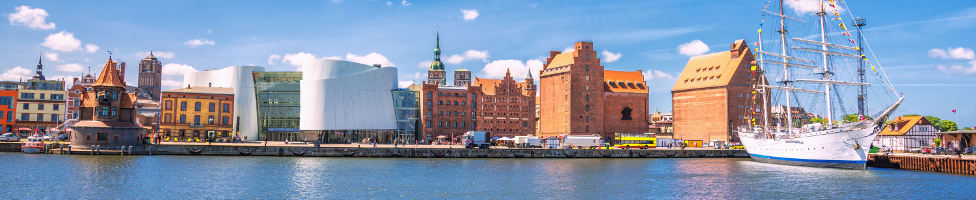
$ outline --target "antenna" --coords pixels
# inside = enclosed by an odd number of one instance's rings
[[[866,26],[866,20],[862,18],[857,18],[853,20],[853,25],[857,28],[858,40],[857,45],[858,43],[857,53],[862,57],[859,61],[858,74],[858,78],[859,82],[864,83],[865,81],[865,70],[864,66],[866,57],[863,52],[863,48],[862,44],[863,40],[862,33],[862,26]],[[863,116],[866,115],[867,109],[866,100],[867,96],[866,92],[865,85],[858,86],[858,98],[857,96],[858,104],[858,114]]]

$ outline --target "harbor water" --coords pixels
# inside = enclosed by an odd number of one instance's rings
[[[0,195],[5,199],[227,199],[442,199],[645,199],[653,198],[682,199],[969,199],[974,197],[972,191],[976,186],[976,177],[970,176],[891,169],[845,170],[776,165],[754,162],[748,159],[705,158],[701,159],[546,159],[350,158],[203,156],[128,156],[48,155],[12,153],[0,153]]]

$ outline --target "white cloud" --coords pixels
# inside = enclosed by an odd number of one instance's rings
[[[786,7],[791,9],[799,15],[804,15],[802,14],[821,12],[821,0],[786,0],[784,3]],[[823,9],[829,13],[837,12],[840,13],[845,10],[839,5],[831,7],[829,2],[823,2]]]
[[[398,83],[398,87],[401,88],[406,88],[410,86],[410,85],[414,83],[413,81],[399,81]]]
[[[15,67],[7,70],[2,73],[0,73],[0,80],[7,81],[20,81],[21,79],[25,79],[30,77],[32,75],[33,71],[29,69],[25,68],[21,66],[17,66]]]
[[[573,52],[575,51],[574,47],[569,47],[565,48],[562,52],[563,53]]]
[[[282,59],[282,57],[281,55],[273,54],[271,56],[270,54],[267,60],[267,64],[270,65],[274,65],[275,62]]]
[[[44,53],[44,57],[51,61],[60,62],[62,61],[59,58],[59,54],[56,53],[46,52]]]
[[[444,62],[450,64],[459,64],[465,61],[472,60],[482,60],[483,62],[487,62],[487,58],[489,57],[489,53],[487,51],[471,50],[466,50],[463,55],[454,54],[449,56],[444,59]]]
[[[387,6],[391,6],[393,3],[391,1],[387,1],[386,4]]]
[[[976,59],[976,54],[972,49],[960,47],[953,48],[941,49],[937,48],[929,50],[928,54],[930,58],[949,59],[964,59],[969,60]]]
[[[288,54],[284,55],[282,58],[282,62],[287,63],[293,66],[298,67],[297,71],[301,71],[301,67],[307,65],[311,65],[317,59],[314,54],[303,52],[298,52],[300,53]]]
[[[151,53],[156,57],[158,58],[171,59],[175,57],[175,55],[173,52],[159,51],[154,51],[150,52],[139,52],[136,54],[136,58],[143,58],[147,56]]]
[[[92,44],[86,44],[85,46],[85,50],[89,53],[93,53],[99,49],[99,46]]]
[[[81,49],[82,42],[74,37],[73,33],[63,31],[48,35],[45,39],[41,44],[43,46],[54,50],[66,52],[72,52]]]
[[[700,40],[693,40],[693,41],[679,45],[678,49],[680,54],[690,56],[695,56],[703,54],[709,51],[710,50],[709,48],[705,43]]]
[[[608,63],[614,62],[618,60],[622,57],[622,54],[620,53],[615,53],[605,50],[604,50],[600,53],[602,54],[604,58],[601,61]]]
[[[194,67],[189,65],[183,64],[173,63],[169,63],[162,66],[162,77],[163,75],[162,85],[164,89],[169,88],[175,88],[186,87],[182,83],[183,76],[189,73],[200,71]]]
[[[514,79],[519,80],[526,78],[531,71],[533,79],[539,80],[539,72],[542,68],[543,64],[542,60],[532,59],[523,62],[519,60],[505,59],[507,60],[494,60],[487,64],[485,66],[481,71],[482,77],[487,78],[504,78],[507,69],[510,71],[511,75]]]
[[[401,3],[401,5],[406,6],[408,6],[413,5],[411,3],[406,0],[402,0]]]
[[[84,70],[84,66],[80,65],[82,64],[74,63],[68,63],[70,64],[66,64],[58,66],[58,70],[66,72],[81,72]]]
[[[418,67],[424,69],[425,69],[429,68],[431,64],[434,61],[429,61],[429,60],[427,61],[423,61],[417,64]]]
[[[192,39],[194,40],[189,40],[184,43],[184,45],[191,47],[195,47],[205,45],[215,45],[215,42],[211,40],[203,39]]]
[[[937,65],[936,68],[940,71],[947,74],[954,75],[960,74],[967,75],[976,75],[976,60],[972,60],[968,62],[969,66],[957,65],[948,66],[942,65]]]
[[[645,81],[658,80],[673,80],[675,79],[674,75],[669,73],[658,70],[648,69],[643,72],[644,77]]]
[[[424,73],[418,72],[414,72],[416,73],[411,74],[410,78],[413,79],[424,79],[425,77]]]
[[[359,63],[365,64],[367,65],[380,64],[385,67],[395,66],[395,64],[389,61],[386,57],[381,54],[375,52],[371,52],[371,53],[361,56],[356,55],[351,53],[346,53],[346,60]]]
[[[10,25],[23,25],[28,27],[28,28],[40,30],[50,30],[56,27],[55,23],[46,21],[48,14],[44,9],[36,8],[32,8],[29,6],[24,5],[16,7],[16,12],[9,14],[8,18]]]
[[[478,17],[479,15],[479,11],[476,9],[466,10],[468,9],[461,9],[461,12],[463,16],[464,21],[472,21]]]

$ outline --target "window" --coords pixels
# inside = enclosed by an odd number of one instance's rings
[[[29,118],[29,114],[23,113],[22,113],[20,121],[21,120],[26,121],[30,121]]]
[[[427,92],[427,98],[432,98],[433,96],[432,97],[432,92]]]
[[[40,94],[39,98],[40,97],[39,99],[44,99],[45,97],[45,93],[40,93],[39,96]]]
[[[171,121],[172,115],[170,114],[165,114],[164,121],[164,122],[169,123],[173,122]]]
[[[63,95],[61,94],[51,94],[50,97],[51,100],[61,100],[63,99]]]
[[[432,125],[431,121],[426,121],[426,126],[427,128],[431,128],[431,123]]]
[[[24,103],[23,105],[23,109],[27,110],[28,108],[29,110],[29,103]]]
[[[471,106],[473,106],[470,108],[474,109],[477,109],[477,103],[476,102],[472,102]]]
[[[432,108],[432,104],[433,105],[431,100],[427,100],[426,104],[427,108]]]
[[[33,121],[43,121],[44,116],[42,115],[44,114],[36,114],[36,119]]]
[[[472,95],[472,100],[476,100],[477,96],[477,94],[472,94],[471,97]]]
[[[590,121],[589,116],[585,116],[585,121],[588,122]]]
[[[221,124],[226,125],[230,124],[229,123],[229,117],[227,116],[223,116],[222,119]]]
[[[117,109],[119,108],[115,107],[112,107],[111,114],[111,116],[116,116],[117,114]]]
[[[33,99],[34,97],[34,93],[21,93],[21,98],[24,99]]]
[[[208,112],[215,112],[216,110],[216,104],[214,103],[209,103]]]
[[[13,122],[14,120],[14,112],[7,112],[6,118],[7,116],[7,122]],[[9,131],[11,130],[6,130]]]
[[[439,101],[438,104],[439,105],[443,105],[443,101]]]
[[[437,123],[438,127],[443,127],[442,121],[441,123],[440,121]]]
[[[624,107],[621,112],[621,120],[632,120],[631,114],[632,110],[632,109],[628,107]]]
[[[586,85],[585,88],[585,90],[589,90],[589,85]]]
[[[227,103],[223,104],[223,112],[230,112],[230,104],[225,104]]]
[[[590,131],[590,127],[588,126],[586,126],[585,129],[586,132],[589,132]]]
[[[77,106],[81,106],[81,99],[79,98],[75,98],[73,101],[73,105]]]
[[[587,103],[590,99],[588,94],[586,95],[585,96],[585,101],[587,101]]]
[[[53,104],[53,106],[52,106],[54,111],[58,111],[60,106],[57,104]]]
[[[51,119],[50,121],[54,122],[58,122],[59,120],[59,115],[57,114],[53,114],[51,115]]]
[[[201,111],[201,102],[195,102],[194,107],[195,105],[194,110],[195,111]]]
[[[590,76],[589,75],[585,75],[585,80],[588,81],[590,80]]]
[[[589,65],[585,65],[585,71],[590,71],[590,66]]]
[[[194,115],[194,123],[195,125],[199,125],[200,123],[200,115]]]
[[[182,115],[181,113],[180,118],[179,122],[181,123],[184,124],[186,123],[186,115]]]
[[[113,91],[112,94],[112,99],[114,100],[118,100],[118,91]]]
[[[180,110],[182,111],[186,111],[187,106],[187,102],[186,101],[182,101],[181,104]]]
[[[171,110],[172,108],[172,101],[167,100],[166,102],[165,100],[165,110]]]
[[[39,103],[37,106],[37,110],[44,110],[44,105],[43,103]]]
[[[108,114],[108,107],[103,106],[101,107],[102,109],[101,116],[108,116],[109,112]]]
[[[588,105],[585,106],[585,111],[590,111],[590,106]]]
[[[464,128],[465,127],[465,123],[464,122],[460,122],[460,128]]]
[[[454,104],[452,105],[459,105],[458,102],[459,101],[454,101]]]
[[[106,141],[108,138],[108,134],[106,133],[97,133],[96,136],[96,140],[101,141]]]
[[[215,117],[213,116],[209,116],[208,119],[208,124],[214,124],[215,122]]]

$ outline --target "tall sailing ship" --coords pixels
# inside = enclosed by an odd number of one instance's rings
[[[751,157],[757,161],[778,164],[857,169],[864,169],[870,146],[886,120],[904,99],[894,88],[878,62],[871,58],[876,58],[860,31],[866,20],[853,17],[845,1],[819,1],[819,7],[814,9],[786,2],[766,2],[761,12],[763,17],[757,32],[758,40],[755,51],[757,59],[751,68],[753,74],[749,79],[753,83],[752,102],[746,108],[751,115],[743,116],[748,124],[736,128],[736,133]],[[882,105],[873,108],[868,105]]]

